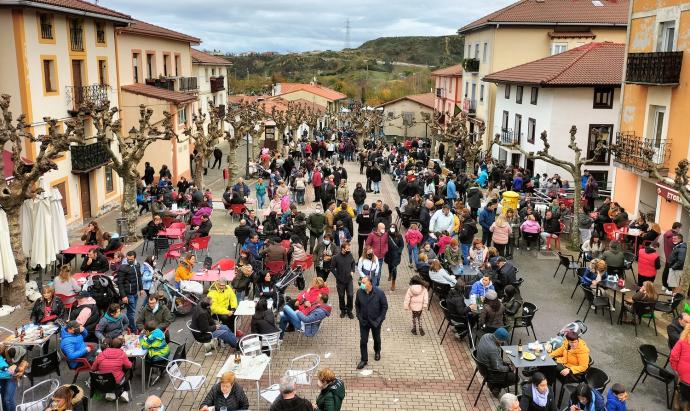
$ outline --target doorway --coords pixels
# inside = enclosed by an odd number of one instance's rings
[[[89,174],[80,175],[80,186],[81,208],[83,220],[92,217],[91,211],[90,190]]]
[[[80,107],[84,101],[83,91],[82,72],[82,60],[72,60],[72,81],[74,97],[74,100],[76,108]]]
[[[525,169],[528,170],[531,176],[534,176],[534,160],[529,158],[526,159]]]

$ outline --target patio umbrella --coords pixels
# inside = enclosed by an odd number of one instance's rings
[[[54,238],[54,243],[58,251],[66,250],[69,246],[69,241],[67,233],[67,227],[62,204],[62,196],[59,190],[53,187],[50,192],[51,206],[52,230]]]
[[[20,216],[20,222],[22,241],[22,246],[24,255],[29,256],[31,252],[31,248],[33,235],[33,207],[34,199],[29,199],[25,200],[21,207]]]
[[[51,209],[50,199],[46,197],[42,197],[35,200],[33,207],[33,222],[34,226],[30,258],[30,263],[31,267],[35,267],[39,265],[43,268],[48,267],[52,262],[56,260],[56,255],[59,251],[56,247],[52,231],[53,227],[50,208]]]
[[[10,243],[10,236],[7,218],[5,211],[0,209],[0,283],[4,282],[11,283],[17,274],[17,269]]]

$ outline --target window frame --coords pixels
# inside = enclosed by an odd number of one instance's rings
[[[535,105],[537,105],[538,101],[539,88],[537,87],[531,87],[531,93],[530,100],[530,104]]]
[[[536,119],[529,117],[528,116],[527,131],[527,142],[533,144],[534,144],[535,140],[536,130]]]
[[[187,125],[187,115],[186,111],[188,106],[181,107],[183,108],[178,109],[177,113],[178,121],[177,120],[178,125]]]
[[[480,84],[479,102],[482,103],[484,102],[484,98],[485,86],[484,84]]]
[[[588,138],[586,155],[588,160],[593,157],[593,151],[597,146],[592,144],[594,143],[592,140],[593,135],[592,130],[597,129],[608,128],[609,132],[607,144],[610,146],[613,135],[614,125],[609,123],[610,124],[589,124],[588,131]],[[610,165],[610,161],[611,157],[609,150],[606,150],[604,154],[605,161],[601,161],[595,160],[589,163],[591,165]]]
[[[37,21],[38,39],[39,43],[44,44],[56,44],[55,21],[53,13],[37,13]],[[48,24],[50,28],[50,33],[51,37],[47,38],[43,36],[43,24],[42,18],[44,17],[48,18]]]
[[[96,64],[97,72],[98,84],[104,86],[109,85],[109,73],[108,60],[106,56],[98,56],[96,60],[97,60],[97,66]],[[104,72],[102,77],[101,73],[101,63],[105,64],[104,65]]]
[[[516,101],[515,99],[516,104],[522,104],[524,88],[522,85],[518,85],[516,88]]]
[[[145,66],[146,74],[146,79],[155,79],[156,77],[156,63],[155,59],[156,55],[155,52],[146,51],[146,56]]]
[[[488,50],[488,42],[484,42],[483,45],[483,51],[482,58],[482,62],[485,63],[487,62]]]
[[[140,73],[141,57],[142,53],[141,52],[137,50],[138,51],[132,51],[132,60],[131,60],[133,76],[133,83],[140,83],[141,78]]]
[[[593,92],[593,109],[613,109],[613,104],[615,89],[614,87],[594,87]],[[596,98],[600,95],[604,95],[605,94],[609,95],[607,103],[602,103],[600,99]]]
[[[94,24],[95,39],[95,43],[97,47],[107,47],[107,36],[106,23],[101,21],[95,21]],[[102,26],[103,40],[101,43],[99,40],[99,25]]]
[[[510,84],[506,84],[505,86],[504,95],[505,99],[510,99],[512,85]]]
[[[657,41],[657,52],[670,52],[675,51],[676,47],[677,21],[673,20],[669,20],[667,21],[663,21],[658,23],[659,30]],[[672,37],[669,39],[668,35],[669,29],[672,31]]]
[[[104,188],[106,194],[112,194],[115,190],[115,180],[114,171],[112,165],[108,164],[104,166]]]
[[[566,42],[553,42],[551,45],[551,56],[555,55],[560,54],[568,50],[568,43]],[[563,50],[558,52],[556,52],[557,47],[558,49],[563,48]]]
[[[54,96],[59,95],[59,79],[57,67],[57,55],[40,55],[41,67],[41,71],[43,84],[42,90],[44,96]],[[52,68],[51,73],[49,73],[48,79],[46,82],[46,72],[45,65],[46,61],[52,63]],[[51,87],[50,91],[45,87],[49,84]]]
[[[521,129],[523,124],[522,119],[523,121],[523,117],[522,114],[515,113],[514,117],[514,121],[513,138],[514,142],[518,143],[518,145],[521,141]]]

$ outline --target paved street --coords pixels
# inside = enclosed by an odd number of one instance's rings
[[[411,335],[410,315],[402,309],[407,283],[412,274],[405,254],[399,269],[398,289],[391,293],[386,268],[382,280],[382,288],[388,296],[389,308],[382,335],[383,347],[381,362],[370,361],[366,369],[370,374],[358,372],[355,367],[359,359],[357,320],[340,319],[337,314],[325,321],[320,332],[313,338],[299,338],[298,333],[288,333],[280,351],[272,359],[272,380],[276,381],[287,368],[290,359],[306,353],[320,354],[322,366],[329,366],[346,382],[347,394],[343,410],[416,410],[421,409],[470,410],[480,384],[475,381],[470,390],[466,390],[473,368],[466,343],[458,341],[450,334],[440,346],[440,336],[435,335],[442,317],[435,298],[431,310],[423,314],[422,321],[427,332],[425,337]],[[578,318],[575,313],[582,297],[578,292],[573,300],[569,298],[575,280],[568,276],[562,286],[552,276],[558,260],[522,250],[516,253],[515,262],[526,281],[522,288],[525,301],[534,302],[540,309],[535,318],[536,332],[541,339],[552,336],[566,323]],[[653,330],[645,325],[639,327],[639,337],[635,339],[632,326],[609,325],[608,316],[602,317],[591,312],[587,321],[590,330],[584,337],[591,349],[594,366],[606,371],[614,382],[620,382],[631,388],[642,366],[635,348],[643,342],[653,344],[665,350],[665,338],[654,336]],[[227,348],[209,357],[205,357],[183,326],[190,316],[177,319],[171,328],[173,341],[186,340],[189,348],[188,359],[201,363],[207,378],[203,388],[194,392],[176,393],[166,378],[142,395],[138,371],[133,382],[134,400],[128,409],[139,409],[147,394],[160,394],[166,404],[182,410],[196,409],[215,379],[215,374],[232,351]],[[234,251],[227,241],[235,225],[223,212],[213,214],[213,227],[210,254],[214,259],[233,255]],[[659,402],[664,400],[663,386],[652,379],[631,394],[630,409],[641,410],[660,409]],[[391,205],[399,203],[393,181],[385,176],[380,195],[368,194],[367,203],[380,199]],[[476,409],[491,410],[496,407],[496,400],[484,389]],[[357,181],[365,182],[355,163],[348,163],[347,167],[351,191]],[[252,409],[257,409],[255,387],[249,382],[240,382],[249,396]],[[315,384],[311,388],[299,387],[300,394],[314,401],[318,393]],[[337,304],[334,279],[330,277],[331,303]],[[313,193],[308,190],[305,212],[311,212]],[[515,333],[524,343],[533,339],[519,330]],[[215,194],[220,195],[222,181],[212,184]],[[106,409],[115,408],[110,404],[99,400],[98,405]],[[262,389],[269,385],[267,372],[261,382]],[[307,284],[315,273],[311,270],[307,274]],[[294,295],[297,290],[292,286],[287,293]],[[72,373],[64,371],[63,380]],[[264,401],[259,407],[268,408]],[[352,250],[357,254],[356,244]]]

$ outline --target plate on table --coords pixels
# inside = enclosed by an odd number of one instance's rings
[[[523,359],[527,361],[532,361],[536,360],[537,357],[532,353],[528,352],[523,352],[522,356],[522,360]]]

